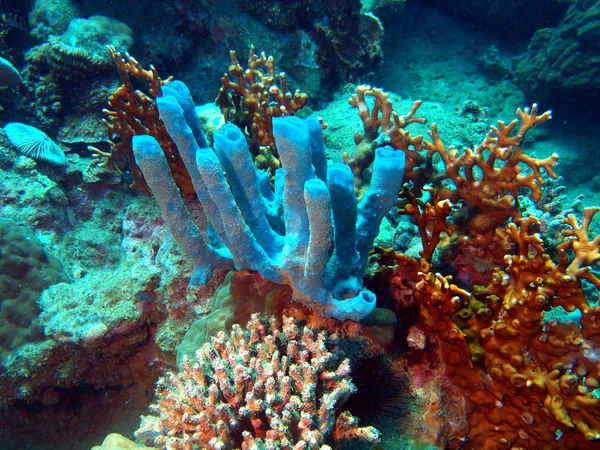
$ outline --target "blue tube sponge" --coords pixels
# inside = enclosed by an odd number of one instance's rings
[[[222,267],[224,268],[233,266],[229,258],[207,244],[204,239],[201,232],[195,224],[180,195],[177,187],[171,175],[164,153],[156,140],[152,136],[141,135],[132,137],[132,145],[137,164],[142,171],[146,180],[162,211],[174,237],[190,257],[195,268],[191,284],[201,285],[207,282],[210,278],[214,269]]]
[[[246,223],[259,244],[271,258],[280,252],[283,245],[283,238],[273,230],[267,218],[267,212],[268,208],[266,200],[262,198],[262,192],[264,192],[263,181],[259,176],[254,166],[245,137],[238,127],[228,122],[214,133],[214,150],[226,175],[233,196],[238,205]]]
[[[404,173],[405,155],[402,151],[394,150],[390,145],[376,149],[376,150],[370,187],[364,195],[358,207],[357,238],[356,248],[360,255],[360,259],[365,263],[374,240],[378,233],[383,216],[389,211],[396,199],[402,183],[402,177],[397,175]]]
[[[249,153],[245,137],[236,126],[228,123],[214,133],[214,149],[209,147],[193,113],[194,106],[189,92],[183,83],[174,82],[163,88],[163,97],[157,99],[158,109],[167,130],[176,144],[189,173],[205,213],[208,226],[217,235],[214,243],[206,240],[207,230],[199,229],[189,215],[172,179],[164,156],[155,140],[148,136],[134,137],[134,150],[138,164],[164,213],[176,239],[190,255],[197,269],[195,281],[205,282],[214,267],[234,267],[239,270],[255,270],[270,281],[291,285],[295,299],[332,317],[342,320],[361,320],[375,308],[376,296],[363,287],[363,274],[369,252],[384,215],[393,204],[400,189],[404,167],[404,154],[387,147],[376,151],[371,186],[358,206],[354,192],[354,179],[350,168],[342,163],[328,166],[320,123],[314,118],[281,117],[273,119],[273,132],[282,165],[276,172],[274,193],[268,187],[266,175],[255,168]]]

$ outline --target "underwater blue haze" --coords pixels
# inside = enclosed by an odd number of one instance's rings
[[[600,449],[600,227],[594,217],[600,209],[600,0],[494,0],[234,0],[225,4],[210,0],[118,1],[96,0],[0,0],[0,333],[0,450],[235,449],[243,450]]]

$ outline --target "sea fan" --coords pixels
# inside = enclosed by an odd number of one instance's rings
[[[67,159],[58,145],[54,142],[42,131],[34,127],[19,123],[9,123],[4,127],[7,137],[19,152],[36,160],[42,160],[59,165],[66,165]]]

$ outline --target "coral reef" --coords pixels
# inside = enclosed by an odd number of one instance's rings
[[[361,0],[363,11],[369,11],[375,14],[382,22],[386,26],[393,26],[395,21],[397,20],[400,14],[404,9],[406,0]]]
[[[41,402],[47,406],[54,405],[83,386],[95,386],[99,389],[110,389],[121,386],[129,386],[141,377],[141,382],[148,383],[148,372],[157,371],[172,359],[167,353],[173,354],[183,335],[182,325],[193,309],[202,313],[202,304],[220,281],[219,276],[203,290],[188,288],[190,266],[165,229],[159,212],[147,204],[141,206],[136,204],[129,207],[123,220],[123,260],[117,265],[87,270],[71,283],[59,283],[43,291],[38,303],[40,320],[35,322],[46,338],[42,341],[13,353],[10,363],[0,377],[0,394],[4,402],[16,406]],[[96,248],[91,252],[96,256],[103,248]]]
[[[244,271],[231,271],[226,276],[223,283],[215,292],[208,307],[209,314],[195,321],[187,331],[182,341],[177,348],[177,364],[179,368],[186,355],[190,360],[194,358],[196,350],[206,343],[220,331],[230,329],[233,324],[245,324],[253,313],[269,315],[273,314],[280,316],[285,308],[291,306],[292,292],[289,286],[268,282],[257,273]]]
[[[466,448],[495,448],[499,446],[527,445],[531,448],[542,448],[555,445],[558,436],[566,449],[600,439],[599,422],[593,417],[600,406],[600,402],[594,394],[598,373],[594,348],[597,338],[595,322],[596,308],[588,303],[581,288],[581,278],[592,278],[597,287],[600,282],[589,273],[588,264],[597,262],[597,245],[587,240],[587,224],[596,210],[588,210],[581,227],[572,216],[567,220],[572,228],[563,234],[577,238],[567,241],[559,249],[576,248],[570,261],[565,252],[557,265],[544,252],[541,239],[530,230],[538,223],[534,218],[525,219],[501,231],[517,249],[506,257],[506,266],[495,270],[492,281],[488,286],[475,289],[473,295],[452,285],[450,280],[423,273],[415,288],[415,298],[421,307],[421,319],[425,330],[434,331],[443,343],[441,348],[446,362],[446,374],[461,391],[468,402],[469,427],[458,434],[454,445]],[[545,322],[543,313],[562,306],[569,311],[580,311],[580,323],[551,321]]]
[[[102,125],[98,113],[95,111],[79,115],[70,115],[64,118],[57,133],[56,139],[57,141],[70,147],[75,147],[79,144],[93,144],[95,145],[108,143],[108,137],[105,129]]]
[[[495,126],[479,148],[459,153],[442,145],[434,123],[431,132],[432,142],[423,141],[429,158],[437,152],[442,159],[441,171],[431,176],[424,190],[428,193],[421,206],[412,192],[405,187],[402,213],[414,217],[423,241],[422,259],[414,259],[382,249],[376,250],[379,267],[374,276],[379,289],[391,291],[398,315],[415,317],[410,337],[425,332],[412,351],[438,352],[443,377],[456,391],[453,395],[463,399],[467,421],[450,425],[440,420],[430,424],[438,433],[426,439],[431,443],[457,448],[549,448],[559,444],[565,448],[587,448],[588,443],[600,439],[599,422],[595,419],[600,403],[594,391],[598,388],[596,304],[585,297],[582,281],[589,282],[590,295],[596,295],[600,282],[590,268],[600,260],[600,237],[590,238],[590,224],[598,208],[586,209],[581,224],[571,214],[563,218],[562,242],[547,249],[539,233],[542,223],[534,216],[523,217],[524,198],[541,201],[544,182],[540,169],[553,178],[556,155],[543,159],[534,159],[522,153],[522,137],[533,127],[549,118],[549,112],[538,116],[535,105],[530,109],[516,111],[522,123],[516,135],[517,122]],[[443,382],[419,373],[412,369],[412,383],[439,387]],[[561,321],[547,316],[561,310],[578,313],[579,319]],[[461,201],[468,208],[466,221],[459,209],[447,210],[448,206]],[[431,264],[433,252],[438,244],[444,251],[436,265]],[[440,274],[437,268],[449,269],[455,276]],[[453,181],[451,187],[439,182],[448,178]],[[453,234],[452,239],[443,239],[441,234]],[[451,229],[445,221],[450,218],[454,221]],[[556,262],[549,256],[558,253]]]
[[[582,116],[592,113],[597,96],[598,0],[521,2],[368,0],[219,2],[172,0],[157,3],[39,0],[18,4],[5,1],[0,20],[0,114],[5,133],[0,131],[0,213],[25,225],[0,219],[0,448],[90,448],[112,431],[100,448],[144,448],[131,440],[144,413],[137,437],[153,448],[370,448],[526,449],[595,448],[600,440],[599,292],[600,230],[597,208],[582,208],[591,201],[576,195],[599,184],[594,166],[596,134]],[[525,92],[553,105],[560,131],[575,123],[579,130],[563,136],[569,178],[579,191],[568,198],[557,175],[556,136],[545,130],[550,114],[533,107],[518,110],[514,122],[497,121],[525,103]],[[306,91],[318,109],[333,96],[343,97],[318,113],[329,123],[312,116]],[[18,126],[29,142],[18,141],[11,129],[21,121],[44,132]],[[53,151],[59,166],[32,160]],[[189,87],[158,75],[173,73],[190,81]],[[565,108],[585,98],[586,104],[568,118]],[[381,85],[339,86],[342,79]],[[197,109],[192,101],[211,102],[220,86],[217,102]],[[251,47],[247,66],[235,56]],[[31,8],[29,28],[20,20]],[[271,53],[255,52],[252,42]],[[147,412],[159,377],[155,401]]]
[[[197,32],[206,32],[209,27],[211,16],[205,5],[201,3],[200,4],[192,0],[176,0],[169,2],[173,4],[171,7],[176,11],[180,18],[180,23],[179,28],[185,28]]]
[[[542,171],[550,177],[557,178],[553,168],[559,158],[556,154],[542,160],[523,154],[522,146],[528,131],[552,117],[550,110],[538,116],[537,105],[516,112],[520,122],[516,119],[509,124],[500,121],[489,133],[482,142],[472,150],[467,148],[461,153],[454,147],[446,148],[439,136],[437,125],[433,123],[430,132],[431,141],[423,140],[422,135],[412,136],[405,128],[412,123],[424,123],[425,119],[414,116],[422,102],[415,101],[410,111],[402,117],[394,111],[388,94],[382,90],[364,85],[357,87],[357,92],[349,100],[351,107],[358,108],[364,131],[355,133],[356,149],[351,159],[347,153],[343,154],[344,161],[352,168],[355,180],[355,188],[358,198],[362,198],[362,193],[369,185],[374,150],[385,144],[406,154],[405,178],[412,182],[411,191],[405,190],[397,204],[400,208],[400,213],[413,216],[417,222],[428,261],[439,240],[439,233],[443,231],[450,235],[450,228],[445,225],[445,219],[449,216],[451,205],[464,204],[466,209],[463,217],[454,215],[462,230],[474,238],[470,245],[489,239],[495,228],[510,218],[520,218],[519,193],[523,191],[536,203],[541,200],[541,187],[544,183]],[[432,198],[423,211],[419,212],[416,199],[421,197],[425,191]],[[366,102],[369,97],[373,98],[372,107]],[[440,228],[432,233],[434,227]]]
[[[177,364],[180,368],[184,358],[193,359],[197,349],[208,342],[222,330],[231,328],[233,324],[243,325],[248,322],[252,314],[271,315],[281,317],[284,313],[311,324],[311,326],[335,331],[340,337],[340,344],[351,359],[353,364],[362,365],[363,358],[380,356],[384,350],[391,348],[397,321],[395,314],[390,309],[375,309],[365,324],[349,321],[341,322],[332,318],[326,318],[317,312],[293,300],[292,289],[288,286],[270,282],[255,272],[245,271],[235,271],[227,274],[222,285],[216,290],[208,308],[210,313],[193,322],[187,331],[181,343],[177,348]]]
[[[37,163],[28,157],[17,154],[12,150],[16,155],[9,161],[4,161],[5,165],[0,182],[0,205],[3,217],[9,217],[18,222],[25,224],[37,233],[43,244],[53,240],[61,231],[67,229],[68,220],[66,210],[68,203],[68,197],[58,182],[52,179],[47,175],[40,173]]]
[[[371,427],[359,427],[357,418],[340,409],[355,389],[349,375],[351,366],[336,347],[336,335],[324,331],[318,332],[290,317],[283,317],[283,325],[274,316],[262,320],[254,314],[245,329],[234,324],[228,337],[222,332],[198,350],[195,363],[185,360],[180,373],[171,373],[158,382],[157,401],[150,409],[157,415],[144,416],[136,437],[149,445],[172,448],[291,448],[330,449],[327,443],[355,439],[377,443],[379,432]]]
[[[309,27],[314,19],[319,13],[319,2],[307,1],[290,3],[283,0],[261,0],[257,1],[241,0],[240,5],[247,11],[266,25],[277,30],[282,30]]]
[[[106,45],[121,49],[127,49],[133,45],[132,30],[124,23],[104,16],[96,15],[86,19],[78,18],[71,20],[65,32],[58,36],[56,40],[52,39],[49,40],[53,47],[61,47],[62,59],[70,57],[73,61],[79,59],[95,65],[112,63],[110,55],[106,50]]]

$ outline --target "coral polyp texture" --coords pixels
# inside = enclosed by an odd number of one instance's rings
[[[347,411],[342,411],[342,406],[356,389],[350,377],[350,365],[336,345],[337,336],[324,331],[318,332],[290,317],[283,317],[283,325],[273,316],[265,320],[254,314],[245,329],[234,324],[228,337],[223,331],[197,351],[195,363],[185,359],[180,373],[171,373],[159,381],[156,401],[150,408],[156,415],[144,416],[135,437],[148,445],[177,450],[201,448],[206,449],[331,449],[328,444],[353,439],[377,443],[380,435],[374,427],[358,427],[358,419]]]
[[[600,260],[600,237],[589,238],[589,225],[598,208],[585,209],[583,221],[579,223],[574,216],[566,216],[563,234],[567,239],[556,248],[561,252],[559,262],[554,262],[547,253],[540,235],[535,232],[541,224],[535,217],[524,218],[496,230],[493,246],[505,249],[504,265],[494,269],[491,281],[487,286],[475,286],[470,292],[454,284],[452,277],[433,272],[427,262],[411,260],[402,255],[396,258],[396,265],[389,279],[400,309],[414,301],[419,311],[418,328],[430,333],[429,340],[438,343],[440,355],[444,362],[444,374],[464,397],[467,423],[438,439],[437,443],[449,442],[451,448],[501,449],[506,448],[589,448],[600,439],[600,399],[597,395],[600,377],[598,362],[598,304],[588,301],[582,288],[583,278],[598,289],[600,281],[590,268]],[[556,312],[563,309],[578,316],[577,320],[558,320]]]

